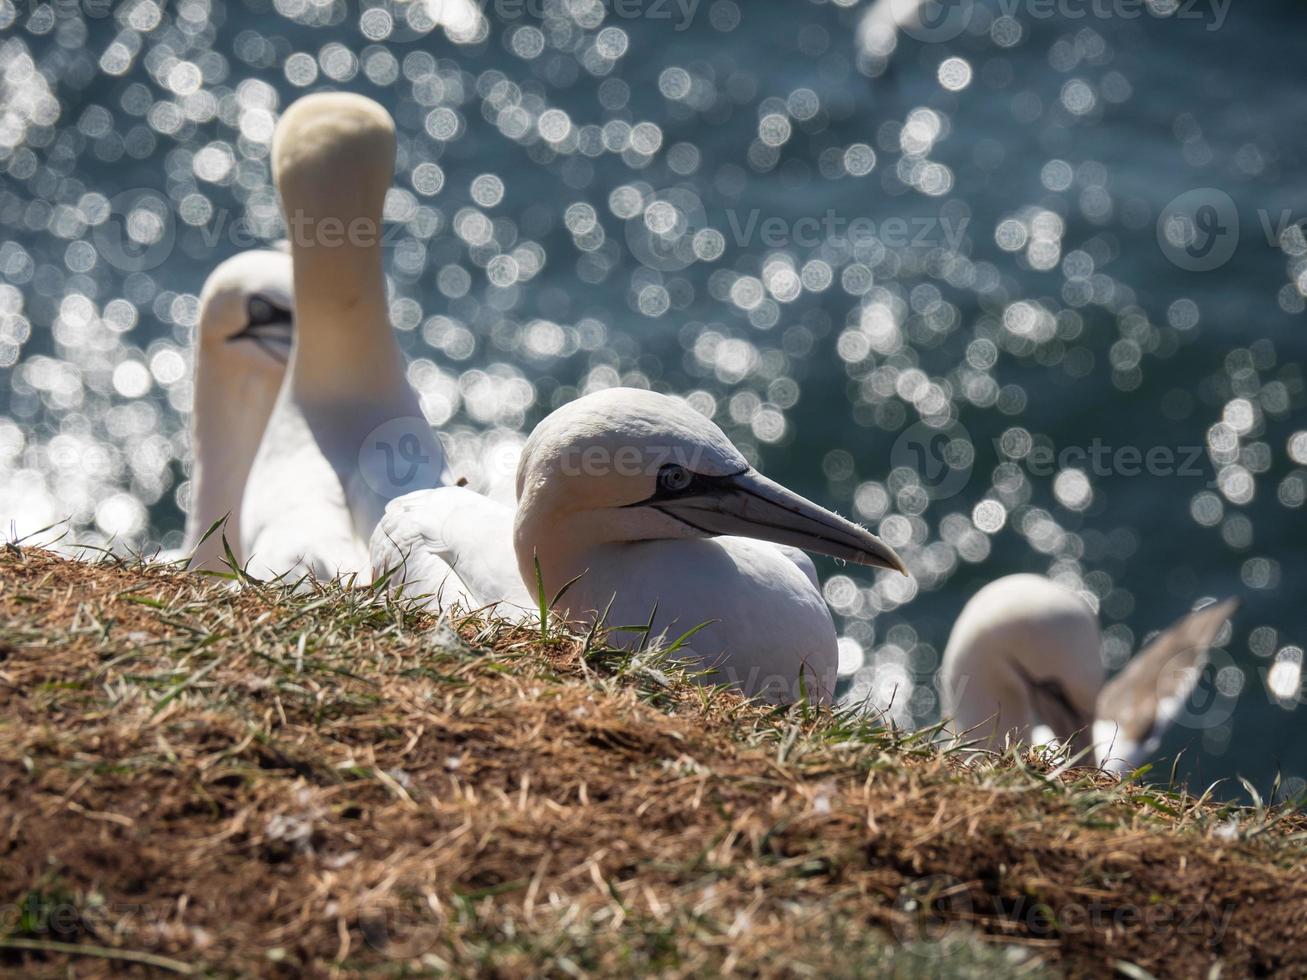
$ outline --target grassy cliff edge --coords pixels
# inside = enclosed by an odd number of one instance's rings
[[[928,733],[908,734],[816,708],[767,709],[695,684],[658,654],[619,655],[599,637],[517,628],[473,615],[441,623],[373,590],[328,585],[302,594],[121,561],[76,562],[10,545],[0,551],[0,970],[33,975],[579,975],[627,973],[859,976],[1088,975],[1219,977],[1307,974],[1307,821],[1292,807],[1233,807],[1137,781],[1120,782],[1018,752],[971,761],[933,746]]]

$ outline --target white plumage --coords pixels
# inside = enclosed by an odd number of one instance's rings
[[[874,535],[766,479],[748,464],[717,426],[679,400],[647,391],[614,389],[586,396],[556,411],[536,428],[523,451],[518,473],[516,513],[462,490],[444,488],[412,495],[392,503],[371,545],[375,573],[399,567],[395,580],[410,593],[455,595],[475,607],[504,601],[511,607],[534,607],[537,560],[546,598],[563,594],[554,611],[574,622],[587,625],[604,614],[616,641],[632,647],[646,641],[644,635],[619,628],[652,626],[653,635],[673,640],[703,625],[678,652],[713,672],[709,679],[775,702],[832,698],[837,662],[835,627],[805,549],[860,563],[904,571],[900,558]]]
[[[446,487],[414,493],[391,502],[371,541],[371,558],[374,575],[394,569],[408,596],[421,596],[430,609],[458,606],[468,611],[490,608],[501,618],[523,622],[539,608],[520,578],[513,543],[514,509],[463,487]]]
[[[250,476],[244,500],[244,550],[257,577],[310,574],[323,579],[343,574],[369,580],[368,542],[390,499],[447,482],[444,452],[423,417],[417,397],[406,379],[406,363],[390,328],[381,250],[383,201],[394,171],[395,141],[393,121],[377,103],[353,94],[315,94],[296,101],[280,119],[273,142],[273,170],[288,226],[297,301],[297,327],[287,375]]]

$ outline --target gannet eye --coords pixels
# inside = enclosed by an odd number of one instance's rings
[[[658,484],[660,489],[667,492],[680,492],[688,487],[692,478],[691,473],[684,467],[678,464],[666,464],[660,470],[658,476]]]
[[[249,298],[246,308],[248,325],[252,327],[257,327],[275,323],[290,321],[291,317],[290,311],[260,295],[254,295]]]
[[[272,305],[261,297],[255,296],[250,298],[247,307],[247,313],[250,324],[258,324],[267,322],[273,318]]]

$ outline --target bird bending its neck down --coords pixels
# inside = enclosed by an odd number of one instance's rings
[[[547,597],[576,580],[556,605],[557,612],[586,623],[607,612],[607,624],[616,627],[651,624],[652,633],[674,639],[708,623],[679,650],[715,673],[708,679],[772,701],[830,700],[838,661],[832,616],[805,568],[784,546],[804,549],[861,564],[907,572],[895,551],[866,530],[772,482],[753,469],[716,425],[678,399],[642,390],[612,389],[578,399],[541,422],[526,444],[519,467],[514,546],[522,579],[534,591],[537,559]],[[614,641],[638,645],[648,640],[628,632],[614,635]]]
[[[1081,596],[1042,576],[1013,574],[985,586],[967,603],[951,632],[940,669],[941,713],[958,737],[999,745],[1008,738],[1029,744],[1044,728],[1078,760],[1120,773],[1136,767],[1160,746],[1161,738],[1183,706],[1207,662],[1207,652],[1237,607],[1235,599],[1207,606],[1185,616],[1160,634],[1116,676],[1106,683],[1100,652],[1101,638],[1097,616]]]

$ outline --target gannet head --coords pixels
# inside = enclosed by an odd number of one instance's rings
[[[293,295],[290,257],[281,251],[255,250],[236,255],[219,265],[207,279],[201,292],[198,337],[201,348],[226,358],[239,358],[245,370],[281,373],[287,363],[293,334]]]
[[[277,123],[272,150],[273,177],[282,201],[292,253],[305,249],[340,254],[344,262],[360,248],[379,247],[382,231],[380,224],[385,196],[393,177],[396,149],[395,128],[392,118],[379,104],[363,96],[345,93],[319,93],[306,96],[292,103]]]
[[[525,565],[542,539],[567,538],[567,546],[735,535],[783,544],[857,563],[907,572],[897,553],[870,532],[765,478],[749,465],[719,427],[679,399],[647,391],[618,388],[587,395],[556,411],[537,427],[524,448],[518,474],[518,552]]]

